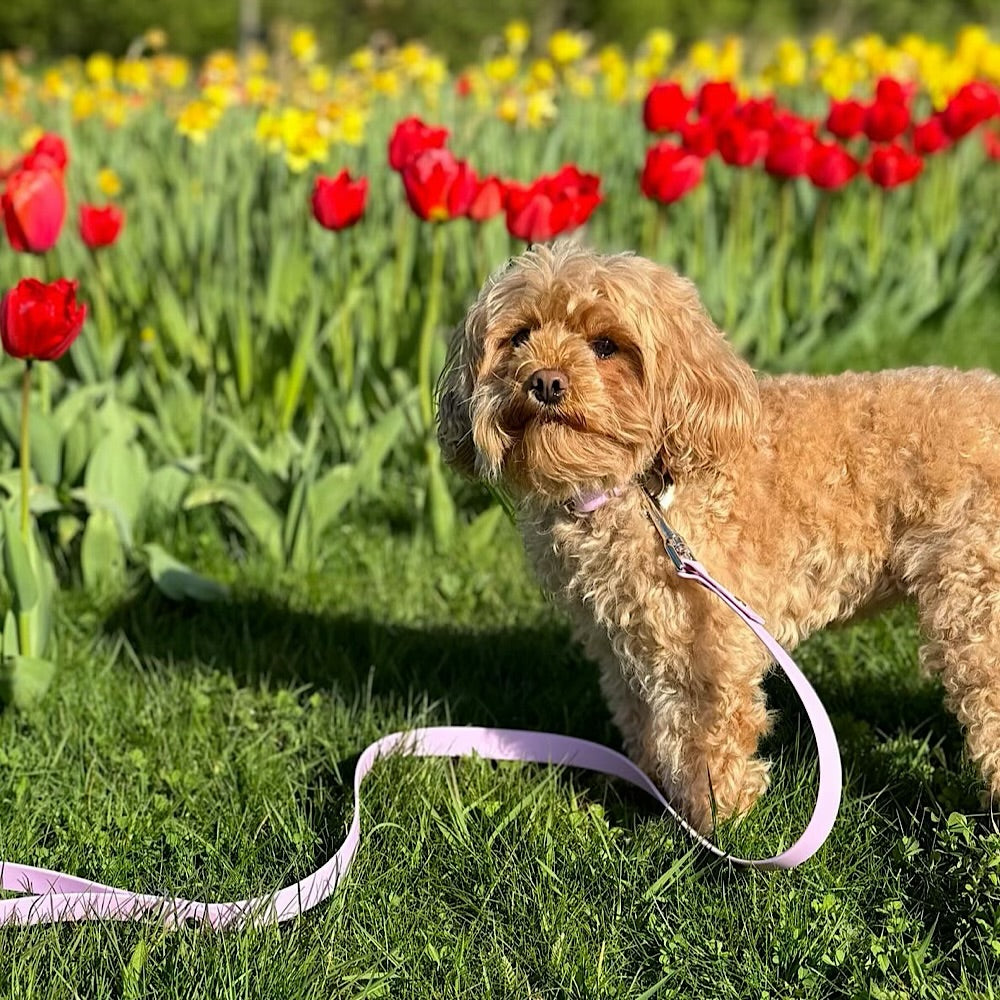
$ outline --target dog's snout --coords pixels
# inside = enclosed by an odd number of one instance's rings
[[[568,385],[568,378],[562,371],[553,369],[542,369],[533,373],[529,381],[529,392],[537,401],[545,405],[556,405],[564,398]]]

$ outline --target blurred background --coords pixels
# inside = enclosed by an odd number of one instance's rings
[[[333,59],[380,38],[389,43],[417,37],[456,64],[490,55],[482,49],[497,44],[504,24],[517,17],[529,22],[537,39],[562,26],[590,31],[599,42],[617,42],[633,48],[652,25],[668,25],[681,43],[718,33],[737,32],[748,38],[770,38],[779,33],[810,33],[823,28],[843,37],[873,31],[892,37],[918,28],[926,37],[943,41],[965,22],[1000,23],[1000,5],[994,0],[959,0],[917,3],[912,0],[847,0],[834,4],[811,0],[702,0],[698,3],[657,0],[551,0],[539,4],[520,0],[494,0],[490,3],[442,3],[438,0],[227,0],[207,3],[202,0],[79,0],[71,5],[59,0],[6,0],[0,6],[0,49],[29,49],[41,57],[96,52],[124,53],[131,41],[155,24],[167,32],[172,50],[195,58],[219,47],[234,47],[240,37],[242,19],[244,35],[264,42],[285,23],[306,22],[314,26],[326,57]]]

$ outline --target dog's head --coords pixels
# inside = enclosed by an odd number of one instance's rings
[[[632,254],[598,255],[568,241],[534,248],[512,260],[489,279],[453,337],[439,389],[439,439],[445,460],[467,474],[498,481],[518,495],[532,494],[553,502],[622,485],[655,465],[675,476],[726,463],[751,437],[759,417],[759,395],[751,368],[737,357],[706,313],[692,284],[671,271]]]

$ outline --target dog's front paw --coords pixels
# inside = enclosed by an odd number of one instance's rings
[[[700,776],[693,774],[688,782],[679,782],[675,779],[662,782],[671,798],[691,825],[702,834],[711,833],[715,823],[743,815],[749,811],[769,785],[770,762],[755,758],[738,760],[734,759],[713,766],[704,763]]]

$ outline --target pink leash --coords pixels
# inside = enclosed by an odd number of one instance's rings
[[[360,785],[380,758],[394,752],[416,757],[467,757],[579,767],[622,779],[647,792],[696,842],[715,855],[739,866],[766,869],[787,869],[799,865],[813,855],[827,839],[839,811],[842,780],[841,761],[832,725],[815,691],[794,662],[764,627],[762,619],[715,581],[691,555],[684,541],[665,524],[654,501],[651,516],[679,576],[700,584],[724,602],[760,640],[790,680],[804,706],[815,735],[819,761],[819,786],[813,814],[799,839],[779,855],[761,860],[747,860],[725,853],[692,828],[666,800],[648,776],[623,755],[603,745],[568,736],[511,729],[439,726],[389,734],[368,746],[361,755],[355,771],[353,820],[343,845],[317,872],[268,896],[227,903],[210,903],[163,896],[143,895],[47,869],[0,861],[0,884],[4,890],[27,894],[0,901],[0,925],[53,923],[88,920],[135,920],[149,914],[171,928],[191,922],[217,928],[278,923],[293,919],[331,896],[348,870],[360,844]]]

